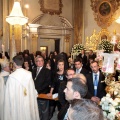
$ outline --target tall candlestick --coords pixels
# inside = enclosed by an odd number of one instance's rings
[[[2,49],[3,57],[5,54],[5,48],[3,44],[2,45]]]

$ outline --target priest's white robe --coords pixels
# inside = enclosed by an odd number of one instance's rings
[[[37,96],[33,81],[32,77],[31,72],[28,71],[22,68],[18,68],[20,69],[16,69],[16,71],[9,75],[6,86],[5,97],[5,101],[4,116],[4,120],[39,120],[39,116],[37,102]]]
[[[2,78],[0,74],[0,120],[3,120],[3,114],[4,108],[3,110],[4,106],[4,94],[5,88],[3,76]]]

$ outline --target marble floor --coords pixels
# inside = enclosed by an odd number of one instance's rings
[[[57,120],[57,116],[58,110],[56,109],[52,118],[50,119],[53,120]]]

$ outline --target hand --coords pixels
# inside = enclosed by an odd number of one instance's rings
[[[52,96],[52,93],[48,93],[47,96],[50,97]]]
[[[93,101],[97,103],[98,105],[100,101],[100,100],[101,99],[95,96],[94,96],[90,99]]]

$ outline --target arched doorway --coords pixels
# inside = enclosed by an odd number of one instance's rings
[[[30,48],[32,52],[33,51],[39,50],[40,46],[48,46],[48,53],[49,55],[50,51],[54,51],[55,49],[55,42],[56,44],[55,40],[59,40],[60,41],[59,44],[59,52],[63,52],[63,51],[67,53],[69,53],[72,43],[71,37],[72,35],[73,27],[69,21],[65,18],[61,16],[55,15],[43,14],[39,16],[38,16],[34,19],[33,20],[29,25],[30,31],[29,30],[30,34],[30,42],[32,43],[30,43],[33,47]],[[36,31],[33,30],[33,28],[36,28]]]

